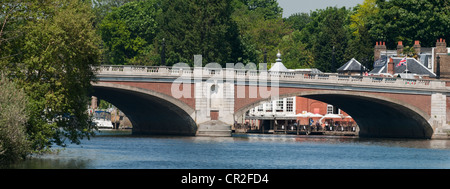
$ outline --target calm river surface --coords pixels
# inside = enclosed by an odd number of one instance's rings
[[[192,137],[131,136],[126,132],[107,132],[103,131],[89,140],[83,140],[81,145],[72,144],[58,153],[39,156],[16,165],[11,168],[43,169],[52,168],[109,169],[450,169],[450,140],[418,140],[396,139],[364,139],[351,137],[272,135],[236,135],[224,138]]]

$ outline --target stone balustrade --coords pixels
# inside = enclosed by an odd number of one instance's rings
[[[295,72],[261,72],[254,70],[226,69],[218,68],[204,68],[197,70],[197,68],[187,67],[182,67],[176,68],[160,66],[142,66],[105,65],[93,68],[98,76],[107,75],[113,75],[122,76],[126,75],[141,76],[181,77],[179,76],[197,77],[201,72],[201,77],[223,77],[224,79],[232,75],[236,80],[272,79],[277,79],[280,83],[287,82],[303,82],[323,84],[350,85],[378,86],[391,87],[426,89],[437,89],[450,91],[450,87],[446,87],[446,82],[437,80],[411,79],[407,79],[387,77],[359,76],[341,75],[333,73],[327,73],[315,74]]]

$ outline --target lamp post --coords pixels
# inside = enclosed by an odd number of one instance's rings
[[[360,67],[361,65],[360,69],[360,73],[361,71],[360,76],[364,76],[364,66],[362,64],[364,63],[361,63]]]
[[[332,59],[331,72],[334,73],[335,71],[335,60],[336,62],[335,57],[335,46],[333,46],[332,53]]]
[[[267,51],[268,50],[264,49],[264,63],[267,63]]]
[[[165,53],[165,38],[163,38],[162,41],[162,45],[161,60],[161,64],[162,66],[166,66]]]

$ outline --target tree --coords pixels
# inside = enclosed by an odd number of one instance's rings
[[[255,12],[264,16],[265,19],[274,19],[281,18],[283,9],[279,6],[277,1],[275,0],[239,0],[247,6],[250,11]]]
[[[278,49],[281,51],[282,55],[282,61],[285,66],[290,69],[307,68],[313,68],[313,57],[312,53],[308,50],[306,49],[306,45],[301,42],[299,38],[301,33],[297,30],[290,34],[283,37],[281,41],[278,46]]]
[[[422,46],[433,47],[437,38],[443,38],[450,39],[450,12],[450,2],[446,0],[437,0],[433,1],[429,0],[391,0],[389,1],[377,1],[377,5],[381,10],[371,22],[370,30],[369,31],[371,36],[377,40],[381,40],[386,41],[387,48],[395,48],[397,44],[397,41],[402,41],[406,44],[413,44],[413,40],[420,40]]]
[[[290,25],[291,25],[291,27],[295,29],[300,31],[304,28],[305,28],[307,24],[311,22],[312,20],[309,14],[307,13],[296,13],[294,14],[293,14],[286,19],[285,18],[285,22]]]
[[[267,16],[257,11],[253,11],[258,7],[249,8],[249,6],[240,0],[233,1],[234,11],[232,17],[239,29],[239,38],[241,42],[243,51],[242,55],[241,62],[246,63],[250,62],[257,63],[262,63],[264,60],[264,52],[267,52],[267,59],[268,63],[275,61],[278,47],[281,42],[283,37],[290,34],[293,30],[285,23],[281,17],[277,17],[268,19]],[[259,8],[263,8],[260,5]]]
[[[362,30],[367,30],[374,18],[380,11],[380,10],[376,5],[376,0],[365,0],[362,4],[358,4],[355,8],[354,15],[353,13],[350,17],[351,22],[349,26],[353,36],[361,36],[360,32],[366,32],[364,31],[359,31]]]
[[[322,71],[327,72],[335,72],[337,68],[343,64],[347,61],[345,55],[348,44],[347,45],[349,38],[348,31],[346,27],[348,19],[349,13],[345,7],[341,8],[332,7],[328,7],[320,13],[319,18],[322,18],[318,25],[319,31],[316,35],[315,39],[317,39],[313,45],[313,50],[315,65],[315,67]]]
[[[166,50],[166,62],[170,65],[180,62],[193,64],[193,55],[202,53],[204,62],[217,62],[223,65],[228,62],[236,62],[241,55],[241,49],[239,40],[237,27],[231,18],[233,10],[229,0],[198,0],[194,1],[182,0],[175,0],[173,1],[162,1],[162,14],[158,17],[158,22],[160,26],[160,31],[154,44],[156,49],[161,49],[160,44],[165,38]]]
[[[44,1],[36,2],[32,1],[24,7],[28,15],[24,16],[25,20],[21,26],[15,26],[23,31],[15,40],[9,42],[9,46],[18,53],[5,61],[1,62],[1,68],[11,78],[26,92],[29,100],[29,118],[26,124],[27,138],[32,144],[32,149],[39,152],[48,149],[54,144],[65,146],[66,139],[73,143],[79,143],[82,138],[92,136],[94,127],[87,113],[88,93],[91,86],[90,82],[95,78],[91,66],[98,65],[99,55],[99,39],[93,27],[93,17],[90,4],[77,0],[62,0],[58,1]]]
[[[92,2],[93,12],[95,16],[94,21],[94,25],[97,29],[98,27],[98,26],[102,21],[105,17],[107,15],[115,8],[119,7],[125,4],[126,3],[134,1],[135,0],[92,0]]]
[[[350,23],[349,28],[352,35],[349,41],[348,49],[346,59],[354,58],[361,62],[361,63],[370,67],[372,64],[370,60],[373,60],[373,42],[375,39],[369,34],[369,30],[374,17],[376,17],[380,10],[376,5],[376,0],[366,0],[361,4],[354,8],[354,13],[350,17]]]
[[[28,115],[27,106],[28,102],[27,97],[23,89],[19,88],[17,84],[11,81],[1,74],[0,83],[0,168],[8,165],[13,162],[24,158],[31,151],[29,142],[26,138],[25,125],[28,119]]]
[[[99,29],[101,35],[105,46],[106,59],[105,63],[112,64],[136,64],[145,65],[152,64],[145,58],[149,56],[153,48],[152,43],[158,32],[158,25],[155,18],[160,14],[161,10],[157,4],[157,0],[146,0],[148,1],[131,2],[127,3],[120,7],[114,9],[108,14],[105,17],[100,24]]]

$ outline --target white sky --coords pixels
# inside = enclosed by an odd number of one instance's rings
[[[365,1],[363,0],[278,0],[279,6],[283,8],[283,17],[288,17],[292,14],[302,12],[308,13],[312,10],[321,9],[323,9],[329,6],[335,6],[340,7],[344,6],[348,8],[356,6],[357,4],[361,4]]]

